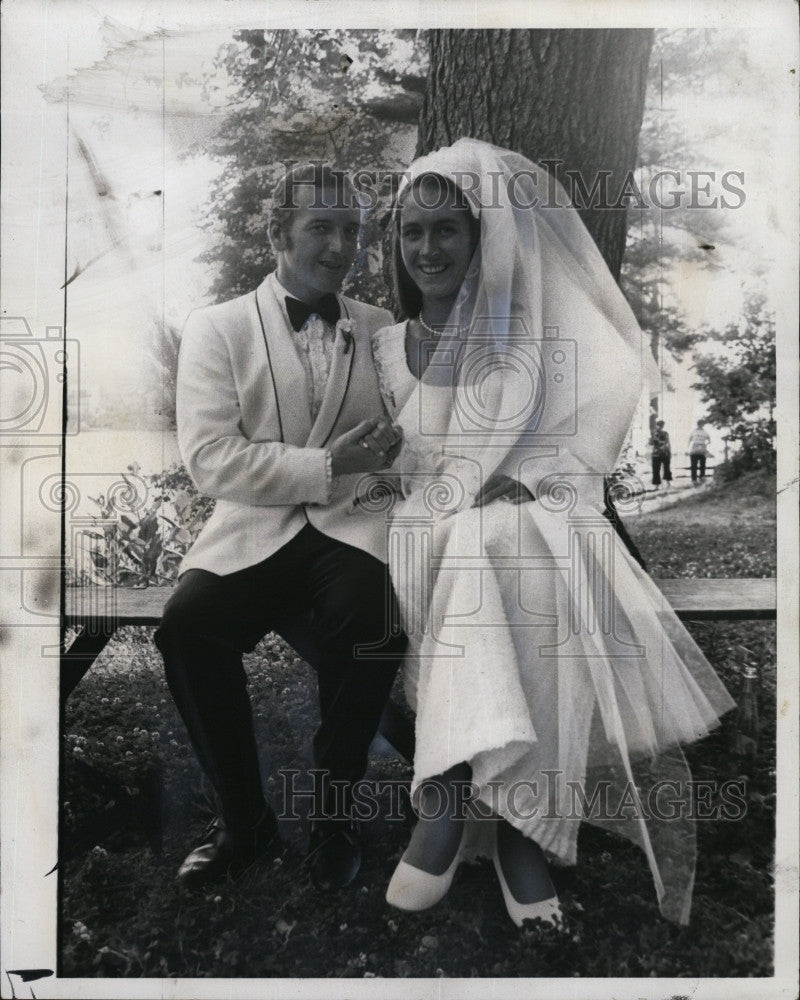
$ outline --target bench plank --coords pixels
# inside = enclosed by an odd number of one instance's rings
[[[671,578],[654,580],[679,617],[688,620],[770,620],[776,618],[776,582],[774,578],[706,578]],[[66,624],[70,626],[81,625],[90,620],[109,619],[117,628],[127,624],[154,625],[159,623],[164,606],[175,587],[156,587],[140,589],[122,588],[90,588],[68,587],[66,595]],[[102,596],[102,611],[98,605]]]
[[[775,578],[711,578],[707,579],[689,578],[655,579],[657,584],[677,615],[682,619],[697,620],[774,620],[776,616],[777,590]]]
[[[84,627],[69,649],[62,657],[61,694],[62,705],[90,668],[96,657],[119,627],[126,625],[158,625],[164,606],[175,587],[135,589],[125,588],[71,588],[65,594],[65,625]],[[774,619],[776,615],[776,579],[673,579],[654,580],[678,616],[685,620],[723,620]],[[378,732],[410,762],[414,758],[414,726],[406,714],[390,699],[384,711]]]

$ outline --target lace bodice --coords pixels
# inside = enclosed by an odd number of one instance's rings
[[[373,357],[381,393],[390,416],[403,428],[404,441],[401,453],[394,465],[394,471],[404,473],[419,471],[435,473],[442,456],[441,443],[434,445],[431,439],[420,434],[419,418],[415,407],[405,407],[419,383],[408,367],[405,345],[407,321],[392,326],[379,329],[372,336]]]
[[[449,412],[452,389],[448,386],[426,386],[423,395],[415,391],[420,384],[409,368],[406,355],[407,321],[390,327],[381,328],[372,335],[372,351],[381,393],[390,416],[403,429],[404,443],[391,471],[403,479],[403,491],[406,496],[424,487],[426,476],[438,477],[446,470],[449,477],[458,480],[463,497],[473,497],[481,485],[480,467],[473,459],[457,457],[448,446],[450,428],[436,423],[436,415]],[[431,398],[435,394],[446,394],[445,406]],[[455,442],[463,449],[464,443],[460,438]]]
[[[388,411],[394,420],[410,397],[416,385],[416,380],[408,368],[405,347],[405,340],[407,325],[406,321],[396,325],[379,329],[372,336],[372,344],[373,356],[381,392]]]

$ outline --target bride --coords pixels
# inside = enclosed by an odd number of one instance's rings
[[[680,745],[704,736],[734,702],[659,591],[628,553],[603,515],[603,477],[614,468],[647,378],[658,377],[640,329],[589,234],[559,186],[539,167],[518,154],[474,140],[464,139],[412,163],[396,200],[394,263],[397,293],[408,320],[374,334],[373,353],[387,407],[405,437],[394,471],[395,501],[389,516],[390,566],[410,647],[403,669],[407,698],[417,717],[412,796],[419,820],[387,890],[388,903],[405,910],[423,910],[444,898],[460,862],[481,855],[492,857],[510,917],[519,925],[532,916],[557,924],[561,913],[547,863],[574,864],[581,820],[629,838],[645,851],[663,916],[680,923],[688,922],[695,863],[690,777]],[[365,503],[388,503],[379,491],[368,491]]]

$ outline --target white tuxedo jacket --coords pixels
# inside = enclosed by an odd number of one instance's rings
[[[256,291],[223,303],[194,311],[187,320],[180,349],[177,384],[178,443],[185,464],[199,491],[218,500],[213,514],[183,561],[179,572],[198,567],[223,576],[259,562],[271,555],[309,523],[325,534],[366,551],[386,562],[386,516],[352,505],[362,474],[334,477],[331,498],[327,501],[326,446],[363,420],[385,414],[371,352],[371,332],[394,322],[390,312],[339,295],[342,317],[352,321],[352,345],[337,331],[329,379],[317,419],[312,424],[304,369],[295,348],[283,306],[277,296],[274,275],[269,275]]]

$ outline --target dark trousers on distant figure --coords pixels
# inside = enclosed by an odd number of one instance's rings
[[[691,478],[692,482],[696,482],[699,473],[699,478],[701,479],[705,478],[706,466],[706,454],[690,454],[690,462]]]
[[[225,821],[232,827],[251,827],[262,817],[265,807],[247,681],[241,658],[269,631],[280,631],[286,619],[307,620],[318,655],[317,669],[321,722],[314,738],[314,766],[327,773],[327,779],[351,783],[360,779],[366,769],[368,748],[375,734],[406,645],[387,566],[369,554],[328,537],[309,525],[265,561],[223,577],[197,568],[185,572],[167,605],[155,639],[164,659],[167,681],[200,762],[219,796]]]
[[[663,480],[666,482],[672,482],[671,463],[671,455],[659,455],[652,458],[652,482],[654,486],[659,486],[662,481],[662,465],[663,467]]]

